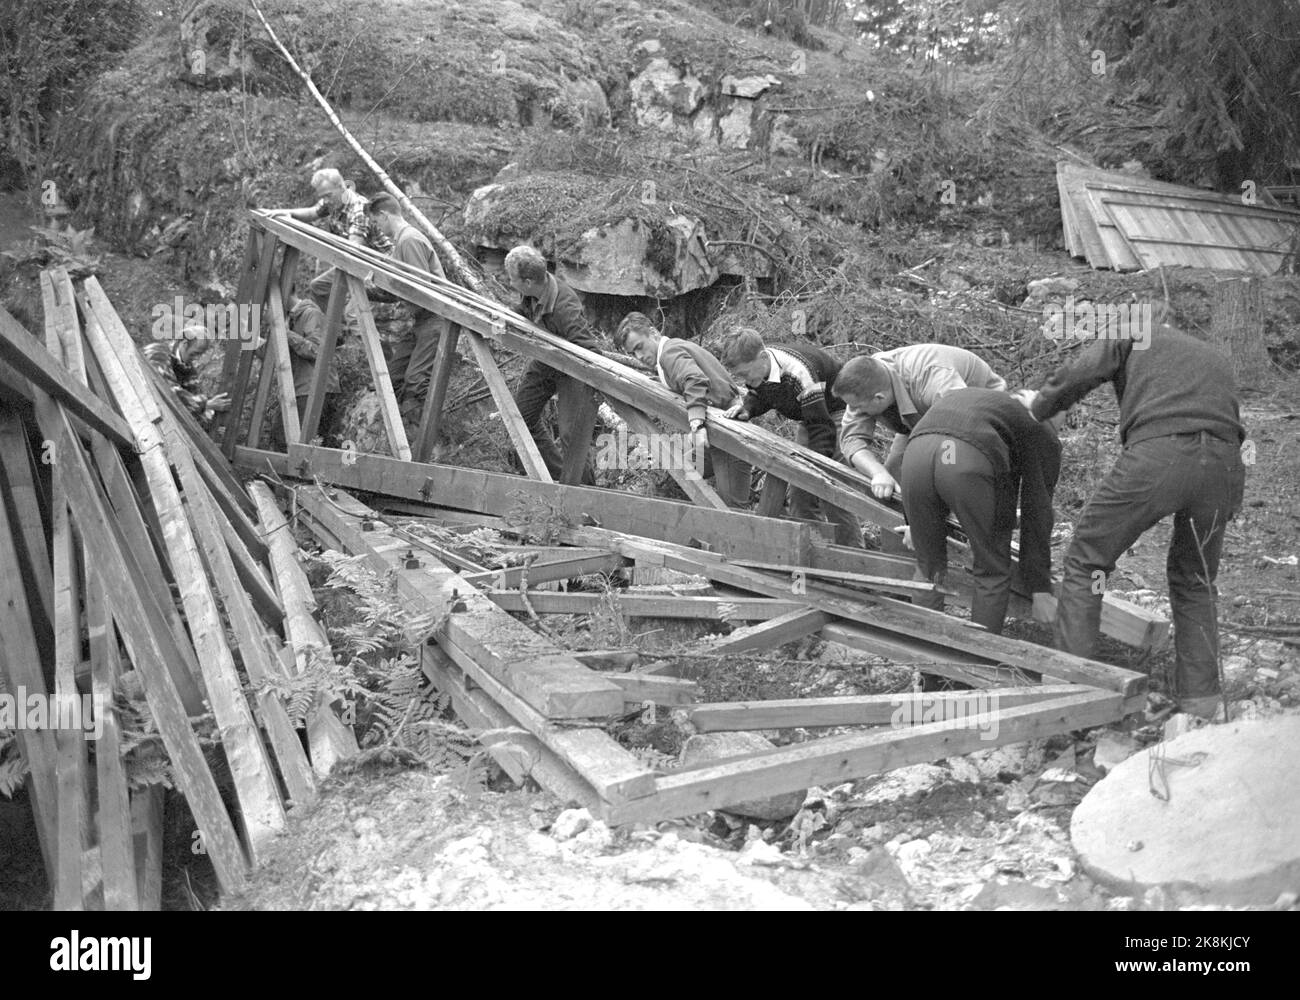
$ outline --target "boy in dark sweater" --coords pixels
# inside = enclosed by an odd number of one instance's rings
[[[1113,382],[1120,407],[1121,456],[1084,509],[1065,557],[1055,628],[1058,647],[1080,656],[1091,656],[1096,645],[1105,581],[1119,558],[1145,531],[1170,514],[1175,515],[1167,567],[1176,648],[1176,696],[1183,711],[1211,718],[1222,712],[1214,586],[1226,525],[1242,505],[1245,473],[1239,449],[1245,435],[1228,359],[1202,342],[1163,323],[1154,330],[1145,347],[1131,339],[1097,340],[1072,364],[1060,367],[1036,394],[1025,390],[1018,397],[1040,421],[1075,403],[1104,382]]]
[[[1004,624],[1012,579],[1011,540],[1016,518],[1017,498],[1021,509],[1020,566],[1023,580],[1033,593],[1051,592],[1050,539],[1053,520],[1052,497],[1059,475],[1061,447],[1052,425],[1035,421],[1015,398],[1000,390],[970,388],[954,390],[935,401],[912,429],[901,469],[902,498],[916,554],[919,579],[942,584],[947,567],[947,516],[954,512],[972,547],[975,587],[971,613],[972,621],[999,635]],[[942,611],[942,594],[935,593],[917,602]]]
[[[511,285],[522,297],[518,312],[550,333],[599,354],[599,343],[586,318],[581,300],[571,288],[548,271],[544,257],[534,247],[522,245],[510,250],[505,259],[506,275]],[[562,441],[559,446],[545,418],[546,404],[572,381],[570,377],[534,359],[526,367],[516,389],[515,400],[521,415],[553,479],[560,481],[564,456],[572,447],[590,451],[590,441]],[[578,422],[576,413],[563,411],[559,415],[561,431]],[[594,469],[588,457],[582,473],[582,483],[594,486]],[[582,393],[560,395],[573,406]]]
[[[719,357],[733,378],[747,387],[747,393],[727,410],[725,415],[747,421],[774,409],[786,418],[797,422],[796,443],[841,462],[836,433],[846,404],[829,389],[840,370],[840,362],[814,345],[778,343],[766,346],[759,332],[742,326],[731,331],[723,341]],[[862,527],[853,513],[828,504],[824,505],[825,518],[836,526],[836,543],[862,548]],[[791,517],[820,521],[824,509],[821,499],[792,485],[789,492],[789,509]]]

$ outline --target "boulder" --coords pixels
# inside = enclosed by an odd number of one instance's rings
[[[681,754],[681,766],[689,766],[774,749],[774,744],[756,733],[741,731],[694,735],[686,741]],[[801,807],[806,797],[805,791],[796,791],[756,800],[727,805],[722,811],[735,815],[770,822],[786,820],[795,815]]]
[[[688,68],[677,68],[664,57],[656,56],[630,81],[630,91],[635,119],[638,125],[654,127],[667,131],[675,130],[679,119],[689,119],[703,104],[706,91],[705,84]]]

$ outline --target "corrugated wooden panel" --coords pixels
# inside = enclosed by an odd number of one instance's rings
[[[1296,226],[1300,224],[1300,213],[1286,213],[1251,207],[1210,204],[1131,193],[1115,195],[1096,192],[1143,267],[1178,266],[1210,268],[1265,275],[1275,273],[1287,253]],[[1283,217],[1292,214],[1295,221]]]

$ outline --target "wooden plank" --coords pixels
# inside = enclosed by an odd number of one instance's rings
[[[261,330],[245,330],[242,309],[241,312],[237,368],[233,384],[229,390],[231,405],[221,444],[223,453],[229,458],[233,455],[235,447],[239,442],[242,425],[242,414],[250,378],[255,351],[242,349],[249,338],[256,340]],[[263,305],[272,276],[278,239],[275,234],[267,233],[260,242],[260,258],[248,294],[247,303],[250,307]]]
[[[250,227],[238,276],[234,301],[238,304],[251,301],[252,290],[260,258],[261,243],[267,236],[255,227]],[[226,344],[219,384],[223,390],[228,390],[233,386],[243,354],[243,339],[238,338]],[[223,439],[230,421],[236,417],[233,408],[215,416]]]
[[[713,546],[720,553],[777,561],[800,561],[809,548],[809,526],[735,511],[714,511],[683,503],[594,488],[534,482],[512,475],[463,469],[451,465],[404,463],[382,456],[347,454],[337,449],[291,446],[289,461],[279,463],[276,469],[286,476],[315,477],[338,485],[454,508],[506,516],[518,504],[517,493],[525,489],[529,495],[558,509],[562,518],[573,525],[594,522],[616,524],[629,533],[667,540],[696,538]],[[240,452],[240,466],[265,470],[268,452]]]
[[[797,579],[807,577],[820,578],[855,584],[874,589],[909,596],[920,593],[930,593],[938,590],[946,595],[956,593],[946,588],[936,588],[933,584],[909,579],[905,580],[899,578],[792,565],[767,563],[737,559],[732,561],[734,565],[777,573]]]
[[[456,714],[470,726],[480,731],[480,739],[493,757],[517,784],[523,784],[526,779],[532,779],[562,803],[586,807],[595,815],[601,815],[605,806],[593,788],[533,734],[525,730],[482,690],[467,683],[464,675],[438,647],[425,644],[421,649],[423,671],[437,688],[450,696]]]
[[[140,908],[131,827],[130,797],[123,763],[117,712],[113,709],[114,685],[121,672],[117,638],[102,580],[87,572],[86,613],[92,669],[92,691],[103,728],[95,752],[97,809],[96,824],[103,877],[104,909],[108,911],[133,911]]]
[[[1081,690],[1077,685],[1060,684],[926,692],[900,692],[888,694],[693,704],[685,709],[687,720],[700,732],[879,725],[908,726],[958,718],[1075,695]]]
[[[733,653],[757,649],[774,650],[783,644],[803,637],[819,630],[831,620],[829,616],[817,610],[804,608],[797,611],[760,623],[736,629],[731,634],[703,647],[708,653]]]
[[[263,846],[284,826],[284,811],[255,722],[244,695],[210,585],[203,569],[198,546],[185,513],[155,420],[162,416],[154,403],[155,418],[148,416],[151,394],[138,395],[135,386],[148,386],[131,342],[121,342],[126,330],[104,319],[115,313],[93,276],[85,281],[85,289],[103,337],[91,337],[91,343],[117,404],[123,409],[139,442],[139,460],[146,476],[151,499],[162,526],[172,570],[175,575],[209,701],[219,727],[240,802],[240,813],[254,862]],[[114,353],[121,369],[105,363]],[[114,383],[124,373],[128,380]],[[87,323],[88,333],[96,327]]]
[[[236,891],[244,885],[246,863],[238,839],[165,664],[152,627],[141,608],[145,599],[123,568],[125,557],[103,501],[96,491],[88,462],[64,413],[60,412],[59,445],[60,464],[71,509],[76,510],[91,572],[98,577],[103,586],[116,588],[123,598],[114,602],[114,614],[135,666],[144,679],[145,694],[166,749],[178,787],[187,798],[223,891]],[[226,743],[233,770],[238,763]]]
[[[764,476],[764,483],[755,512],[762,516],[777,517],[782,515],[785,510],[789,483],[770,473]]]
[[[103,401],[86,390],[71,372],[44,349],[36,339],[20,326],[6,310],[0,307],[0,357],[16,371],[41,390],[51,395],[92,428],[108,437],[119,446],[134,449],[135,441],[126,422]]]
[[[651,703],[655,706],[680,706],[695,703],[698,697],[699,687],[697,681],[635,671],[609,673],[605,675],[623,690],[626,704],[630,710],[648,707]]]
[[[164,791],[161,785],[150,785],[131,794],[131,822],[137,879],[136,889],[141,910],[154,912],[161,911]]]
[[[404,426],[382,349],[380,337],[363,283],[359,278],[350,276],[348,280],[349,293],[358,313],[360,336],[370,369],[378,398],[380,411],[394,457],[408,462],[412,457]]]
[[[311,666],[314,657],[328,663],[334,662],[334,654],[324,629],[311,614],[315,603],[307,577],[296,556],[297,550],[289,525],[263,482],[252,482],[250,491],[257,506],[271,557],[272,572],[285,609],[284,625],[286,637],[294,655],[295,668],[300,675]],[[336,762],[356,756],[358,748],[353,729],[342,722],[322,693],[318,695],[307,715],[307,733],[312,767],[318,776],[326,777]]]
[[[738,597],[678,596],[617,591],[610,594],[541,592],[528,594],[528,599],[538,614],[595,614],[611,609],[626,617],[644,617],[690,619],[713,621],[766,621],[804,608],[803,603],[769,598]],[[522,599],[516,590],[488,590],[483,593],[502,609],[511,612],[525,612]]]
[[[623,699],[617,687],[584,666],[547,639],[502,612],[472,586],[433,559],[424,560],[420,567],[408,569],[402,564],[407,542],[394,538],[384,524],[369,532],[359,531],[360,519],[371,511],[341,492],[331,501],[315,489],[303,488],[297,492],[301,507],[347,545],[350,552],[366,556],[368,565],[380,573],[394,572],[399,594],[414,608],[441,614],[454,605],[453,591],[465,610],[448,614],[435,634],[443,648],[456,647],[482,664],[534,710],[549,718],[585,718],[617,715],[622,712]]]
[[[342,330],[347,294],[343,273],[336,271],[325,311],[323,332],[314,367],[307,403],[302,418],[300,439],[304,442],[310,442],[318,436],[320,419],[336,346]]]
[[[501,419],[528,476],[532,479],[545,483],[553,482],[550,474],[509,390],[508,386],[488,346],[481,336],[467,330],[467,339],[496,405]]]
[[[58,845],[53,908],[59,910],[79,911],[83,909],[82,852],[88,846],[85,832],[88,827],[86,776],[87,765],[85,741],[79,729],[67,728],[52,720],[56,748],[56,782],[58,798]],[[53,561],[55,660],[54,703],[60,708],[79,703],[75,674],[80,661],[81,639],[77,566],[79,559],[61,479],[60,464],[52,466],[53,523],[51,553]],[[54,405],[43,399],[37,408]]]
[[[1032,676],[1015,668],[993,664],[987,660],[937,644],[910,639],[845,621],[834,621],[822,628],[822,637],[868,654],[885,658],[897,664],[914,666],[922,673],[943,677],[976,687],[1024,685],[1033,683]]]
[[[458,356],[456,350],[461,330],[458,324],[450,323],[447,327],[440,340],[415,443],[413,447],[413,460],[423,462],[428,460],[436,443],[441,424],[448,386]]]
[[[274,363],[272,375],[278,385],[282,424],[286,443],[301,442],[301,434],[288,339],[288,325],[283,304],[276,289],[268,297],[271,337],[275,344]],[[268,360],[272,357],[268,350]],[[295,248],[287,248],[286,252]]]
[[[526,570],[527,579],[530,584],[558,580],[568,580],[585,575],[610,573],[620,569],[628,562],[618,555],[596,550],[578,550],[572,558],[540,560],[526,567],[518,566],[505,567],[461,576],[464,581],[478,587],[518,588]]]
[[[1071,695],[959,719],[913,726],[905,730],[888,729],[836,736],[714,762],[659,778],[655,794],[642,800],[615,805],[609,812],[609,823],[650,822],[724,808],[737,802],[806,789],[815,785],[824,787],[913,764],[947,758],[1012,743],[1105,724],[1119,718],[1124,698],[1116,692],[1087,690]]]

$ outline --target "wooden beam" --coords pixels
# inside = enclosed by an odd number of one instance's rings
[[[726,512],[730,508],[713,487],[706,483],[698,472],[670,467],[666,470],[691,501],[697,505]],[[660,435],[665,433],[634,408],[623,402],[615,401],[610,404],[627,425],[630,433],[646,435]]]
[[[951,757],[1015,742],[1103,725],[1120,717],[1124,698],[1118,692],[1086,690],[1072,695],[955,720],[913,726],[901,731],[891,729],[826,738],[706,764],[659,778],[654,795],[639,801],[618,804],[608,810],[611,824],[655,821],[720,809],[738,802],[820,786],[827,786],[913,764]]]
[[[818,631],[831,620],[830,616],[813,609],[804,608],[761,623],[736,629],[731,634],[716,641],[711,641],[701,648],[710,653],[733,653],[757,649],[773,651],[784,644]]]
[[[532,479],[545,483],[552,483],[552,478],[527,427],[505,380],[487,344],[482,337],[467,331],[467,338],[473,353],[494,400],[501,420],[514,446],[527,475]]]
[[[273,376],[279,392],[282,425],[286,443],[301,442],[301,431],[297,406],[288,337],[289,327],[279,289],[274,289],[268,296],[270,319],[271,337],[275,344]],[[286,257],[289,251],[297,251],[291,247],[286,249]]]
[[[630,711],[649,706],[647,702],[657,706],[677,706],[693,704],[697,699],[699,687],[695,681],[636,671],[608,673],[607,678],[623,689],[626,704]]]
[[[801,602],[749,597],[737,598],[636,593],[632,591],[614,591],[608,594],[573,592],[530,592],[528,599],[538,614],[596,614],[611,608],[625,617],[673,618],[712,621],[765,621],[806,608]],[[505,611],[522,612],[526,610],[517,590],[487,590],[483,594]]]
[[[92,691],[103,728],[95,753],[97,809],[96,820],[103,881],[105,911],[133,911],[140,908],[132,839],[129,790],[122,760],[121,737],[117,714],[113,708],[114,686],[121,672],[117,638],[102,580],[95,574],[87,572],[86,613],[92,669]]]
[[[257,507],[271,557],[272,572],[285,609],[284,625],[286,637],[294,655],[295,670],[300,674],[310,668],[314,656],[328,663],[335,661],[333,651],[324,629],[311,615],[315,601],[306,575],[297,559],[298,550],[287,522],[264,482],[252,482],[250,492]],[[353,729],[342,722],[322,693],[317,696],[307,715],[307,732],[312,767],[319,777],[327,776],[336,762],[356,756],[358,747]]]
[[[324,327],[313,371],[311,384],[301,426],[301,440],[308,444],[318,436],[320,420],[336,346],[342,330],[347,294],[344,273],[336,271],[333,280],[324,317]]]
[[[412,456],[402,419],[383,352],[380,338],[363,282],[358,278],[350,276],[348,280],[349,293],[358,313],[360,339],[369,365],[379,402],[380,411],[394,457],[400,460],[410,461]]]
[[[790,728],[824,728],[846,726],[893,725],[897,728],[955,718],[965,718],[985,712],[1075,695],[1080,692],[1079,686],[1064,684],[913,693],[903,692],[889,694],[693,704],[685,709],[688,721],[700,732],[764,730]]]
[[[256,227],[250,226],[241,265],[239,270],[234,300],[237,305],[251,302],[253,285],[258,269],[262,241],[268,236]],[[240,318],[239,337],[226,343],[219,385],[224,390],[229,390],[234,384],[240,363],[244,355],[243,347],[245,331]],[[215,420],[223,442],[232,422],[238,422],[239,418],[232,405],[231,409],[216,415]]]
[[[13,539],[18,560],[7,564],[26,582],[34,634],[39,648],[50,653],[43,661],[53,663],[53,583],[50,559],[32,465],[26,429],[16,412],[0,403],[0,484],[3,488],[0,502],[12,505],[10,515],[15,531]]]
[[[530,584],[558,580],[567,580],[586,575],[611,573],[620,569],[628,562],[620,556],[597,550],[575,549],[573,557],[539,560],[526,567],[522,566],[504,567],[461,576],[464,581],[478,587],[518,588],[526,571],[527,579]]]
[[[238,347],[231,347],[227,350],[238,350],[238,360],[234,383],[229,388],[231,404],[221,443],[222,450],[228,458],[232,457],[240,436],[243,409],[248,388],[255,351],[243,349],[243,345],[251,339],[255,341],[260,334],[260,329],[244,330],[243,310],[240,310],[240,325]],[[276,249],[279,241],[275,234],[267,233],[260,242],[260,258],[248,293],[247,304],[251,307],[259,307],[258,314],[260,319],[260,307],[263,303],[272,277]]]
[[[461,330],[458,324],[450,323],[441,336],[435,358],[434,365],[413,451],[413,460],[423,462],[428,460],[436,444],[441,425],[448,386],[458,358],[456,349]]]
[[[131,796],[131,819],[137,882],[137,894],[141,911],[161,911],[164,791],[161,785],[154,784],[134,791]]]
[[[126,422],[105,403],[86,389],[67,368],[54,358],[4,309],[0,307],[0,358],[34,385],[57,400],[90,427],[108,437],[119,446],[134,449],[135,441]]]
[[[775,563],[768,563],[737,559],[732,561],[734,565],[780,574],[794,579],[809,577],[833,580],[855,584],[872,589],[908,596],[921,593],[929,593],[936,590],[949,595],[951,590],[936,587],[931,583],[899,578]]]
[[[505,516],[515,507],[520,490],[559,509],[562,518],[573,525],[594,522],[616,525],[626,532],[664,540],[696,538],[713,546],[718,553],[785,561],[801,561],[807,551],[811,532],[807,525],[734,511],[714,511],[683,503],[594,488],[535,482],[507,474],[464,469],[452,465],[404,463],[382,456],[347,454],[337,449],[290,446],[289,459],[276,464],[282,475],[321,479],[342,486],[448,507]],[[268,452],[242,452],[238,462],[241,467],[265,470],[265,459],[274,457]]]

